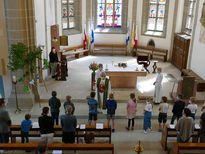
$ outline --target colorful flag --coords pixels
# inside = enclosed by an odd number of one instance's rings
[[[134,38],[135,40],[135,36],[134,23],[133,25],[132,35],[131,42],[131,47],[134,47],[135,43]]]
[[[129,39],[129,24],[127,27],[127,31],[126,35],[127,33],[126,40],[126,45],[128,45],[130,37]]]
[[[95,43],[94,42],[94,33],[93,28],[91,32],[91,36],[92,40],[91,38],[91,44]]]
[[[138,47],[137,46],[138,40],[138,25],[136,25],[135,34],[134,42],[135,42],[134,48]]]
[[[86,49],[87,38],[86,33],[84,28],[84,32],[83,41],[84,49]]]

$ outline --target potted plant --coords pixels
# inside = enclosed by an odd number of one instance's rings
[[[92,70],[91,79],[91,90],[94,90],[93,85],[94,87],[95,81],[95,77],[96,73],[95,72],[98,68],[98,64],[94,62],[93,62],[89,65],[89,69]]]
[[[39,79],[39,73],[38,75],[39,69],[46,69],[50,67],[48,61],[45,59],[43,59],[43,68],[39,68],[38,66],[38,62],[42,62],[42,57],[41,59],[42,54],[42,50],[38,47],[34,46],[35,47],[28,48],[25,44],[21,43],[16,43],[18,44],[12,44],[11,47],[9,58],[8,68],[13,72],[18,72],[16,71],[22,70],[23,72],[18,81],[24,81],[24,83],[25,87],[26,87],[30,86],[34,95],[35,101],[41,102],[40,101],[40,97],[38,92],[37,85],[38,84],[37,79]],[[32,84],[28,84],[32,82],[30,81],[33,81]]]

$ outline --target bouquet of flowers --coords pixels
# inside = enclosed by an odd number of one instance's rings
[[[98,64],[96,62],[92,62],[89,66],[89,69],[93,71],[94,73],[98,68]]]

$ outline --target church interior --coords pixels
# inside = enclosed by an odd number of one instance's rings
[[[71,96],[71,100],[75,107],[74,115],[77,120],[78,127],[75,134],[75,144],[62,144],[62,134],[61,125],[54,126],[55,131],[52,144],[47,146],[47,153],[53,153],[105,154],[109,153],[122,154],[129,154],[140,153],[144,154],[191,153],[205,153],[205,143],[199,142],[201,128],[205,126],[205,119],[202,124],[202,116],[205,103],[205,0],[0,0],[0,99],[5,99],[6,104],[4,110],[8,111],[11,121],[9,143],[5,144],[0,140],[0,153],[25,153],[26,147],[30,153],[37,153],[36,146],[41,140],[39,129],[36,125],[44,107],[49,107],[49,100],[55,90],[61,103],[59,110],[59,120],[65,112],[64,104],[67,96]],[[175,127],[178,120],[171,124],[174,104],[180,94],[187,107],[193,97],[198,107],[195,113],[195,129],[188,143],[177,143],[177,131]],[[25,114],[30,114],[33,127],[29,134],[29,140],[30,146],[26,144],[21,144],[21,121],[24,120]],[[106,102],[111,92],[117,102],[117,108],[115,112],[115,130],[107,125],[108,111]],[[98,102],[97,124],[92,127],[88,126],[89,112],[89,101],[91,92],[95,92],[95,98]],[[132,130],[126,128],[128,121],[128,106],[131,94],[135,94],[137,106],[134,117],[135,123]],[[162,103],[162,96],[166,97],[168,105],[166,126],[159,130],[159,108]],[[146,98],[151,99],[152,109],[152,114],[149,131],[144,131]],[[94,135],[91,143],[86,143],[85,138],[87,133]],[[52,62],[51,57],[52,52],[56,55],[58,61]],[[96,128],[99,124],[103,124],[103,128]],[[99,63],[104,67],[100,70]],[[81,128],[85,123],[87,128]],[[98,78],[98,71],[102,72]],[[2,131],[0,126],[0,138]],[[104,72],[105,78],[101,77]],[[96,64],[96,69],[92,66]],[[160,83],[158,88],[158,79]]]

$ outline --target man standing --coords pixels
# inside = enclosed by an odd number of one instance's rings
[[[182,113],[185,107],[185,103],[186,102],[182,101],[182,96],[183,95],[179,94],[176,99],[177,99],[176,102],[175,102],[172,110],[173,114],[171,121],[171,124],[174,124],[175,119],[177,118],[177,122],[182,116]]]
[[[194,125],[195,127],[194,121],[192,117],[190,117],[191,111],[187,108],[185,108],[184,111],[184,116],[182,118],[181,117],[177,123],[177,125],[175,127],[177,131],[177,143],[185,143],[189,142],[189,140],[191,137],[194,131]]]
[[[8,113],[8,111],[4,110],[5,104],[6,103],[4,98],[0,98],[0,143],[8,143],[9,141],[9,136],[10,128],[9,126],[11,125],[11,121],[10,117]]]
[[[58,58],[56,50],[53,46],[49,55],[51,65],[52,64],[51,68],[51,72],[52,78],[55,78],[56,76],[56,71],[58,63]]]
[[[157,76],[156,81],[152,84],[155,85],[154,98],[154,104],[160,104],[162,96],[162,85],[163,75],[161,73],[162,69],[160,68],[161,67],[157,68]]]
[[[55,96],[57,96],[57,92],[56,91],[52,91],[52,96],[49,100],[49,104],[51,111],[51,115],[55,122],[56,119],[56,125],[58,125],[59,121],[58,123],[59,119],[59,114],[60,110],[59,109],[61,105],[61,104],[60,100]]]
[[[64,143],[74,143],[75,141],[75,133],[77,124],[77,120],[75,116],[72,113],[73,109],[72,106],[66,106],[66,114],[61,116],[61,122],[63,134],[62,141]]]
[[[38,120],[39,125],[40,129],[41,137],[41,141],[43,141],[47,143],[51,143],[53,142],[54,130],[54,121],[52,117],[48,116],[49,110],[49,108],[47,107],[43,107],[42,112],[42,116],[39,117]]]

